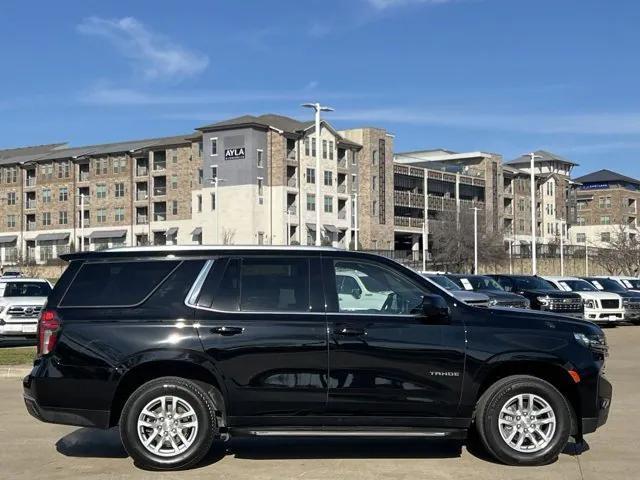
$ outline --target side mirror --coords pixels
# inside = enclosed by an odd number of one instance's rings
[[[351,293],[354,298],[356,299],[360,299],[362,295],[362,292],[360,288],[354,288]]]
[[[423,297],[421,305],[416,308],[416,313],[430,322],[435,323],[448,323],[450,319],[450,311],[448,303],[439,295],[425,295]]]

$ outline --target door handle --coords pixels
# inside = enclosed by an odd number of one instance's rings
[[[350,326],[339,326],[334,329],[334,333],[337,335],[346,336],[359,336],[367,334],[364,329]]]
[[[237,335],[243,333],[244,328],[239,327],[219,326],[221,327],[214,327],[210,329],[211,334],[216,334],[224,336],[230,336]]]

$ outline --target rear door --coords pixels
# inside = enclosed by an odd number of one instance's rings
[[[192,303],[203,347],[225,383],[228,413],[234,426],[291,425],[298,419],[322,415],[325,411],[327,396],[327,334],[319,259],[298,254],[289,256],[267,255],[219,258],[214,261],[198,293],[187,301]]]
[[[327,291],[327,314],[330,339],[329,348],[329,390],[328,419],[333,416],[340,422],[370,423],[366,417],[375,417],[378,425],[387,418],[392,426],[399,417],[423,417],[426,426],[429,418],[455,416],[460,396],[464,365],[464,326],[454,318],[448,323],[432,322],[416,313],[424,295],[433,293],[418,280],[407,277],[400,269],[373,261],[342,258],[324,259],[323,266]],[[371,305],[365,298],[360,306],[357,289],[347,301],[345,292],[338,294],[344,275],[357,276],[368,291],[388,298],[381,304]]]

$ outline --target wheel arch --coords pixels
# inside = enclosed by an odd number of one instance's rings
[[[130,395],[143,384],[160,377],[171,376],[179,377],[191,380],[201,385],[214,400],[216,407],[216,414],[218,418],[218,425],[222,428],[226,427],[226,406],[224,384],[219,376],[211,366],[187,359],[154,358],[139,362],[125,371],[120,378],[111,403],[109,427],[114,426],[118,424],[123,407]]]

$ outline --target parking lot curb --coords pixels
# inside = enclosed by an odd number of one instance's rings
[[[32,367],[29,365],[0,365],[0,379],[9,379],[22,378],[27,375],[31,371]]]

